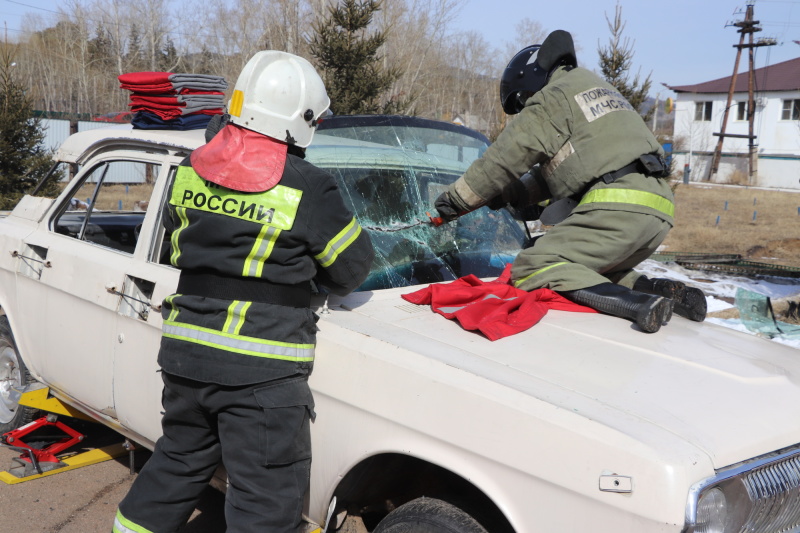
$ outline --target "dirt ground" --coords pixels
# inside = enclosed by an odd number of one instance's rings
[[[126,494],[136,476],[131,475],[127,456],[120,458],[26,482],[10,485],[0,482],[0,531],[19,531],[27,533],[110,533],[118,504]],[[208,488],[191,519],[182,533],[218,533],[225,530],[223,511],[224,496],[214,489]],[[0,471],[4,471],[13,466],[12,459],[18,456],[18,452],[5,448],[0,448]],[[149,452],[142,450],[135,453],[135,466],[136,472],[149,456]]]

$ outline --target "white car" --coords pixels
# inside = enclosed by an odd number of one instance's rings
[[[322,124],[307,159],[337,176],[343,196],[371,235],[378,254],[373,271],[361,290],[343,298],[317,294],[312,305],[320,316],[316,364],[311,379],[318,414],[312,429],[314,456],[306,515],[310,523],[323,524],[332,498],[337,498],[329,533],[345,522],[348,531],[492,532],[769,533],[800,531],[800,354],[797,350],[709,324],[691,322],[676,316],[656,334],[644,334],[627,321],[605,315],[552,311],[528,331],[493,342],[400,297],[433,282],[452,280],[466,274],[495,277],[526,241],[522,228],[506,212],[483,209],[439,229],[423,223],[436,195],[486,149],[486,139],[464,127],[405,117],[341,117]],[[74,176],[57,200],[26,196],[0,224],[0,425],[3,432],[24,422],[32,413],[16,404],[18,389],[37,380],[50,388],[51,394],[149,448],[160,435],[161,382],[156,361],[162,321],[158,305],[177,287],[178,271],[162,261],[166,247],[160,222],[165,189],[182,159],[203,142],[203,131],[148,131],[112,128],[78,133],[66,141],[55,156]]]

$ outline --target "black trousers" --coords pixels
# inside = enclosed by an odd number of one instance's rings
[[[162,422],[163,436],[158,440],[153,454],[142,469],[127,495],[120,504],[114,531],[131,532],[174,533],[185,524],[221,460],[228,472],[229,484],[226,496],[225,513],[228,533],[295,533],[300,525],[305,492],[308,488],[311,456],[310,419],[313,415],[313,402],[306,375],[246,386],[226,386],[199,382],[163,373],[164,389],[162,401],[165,413]]]

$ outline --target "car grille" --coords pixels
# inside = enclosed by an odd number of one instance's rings
[[[800,531],[800,457],[794,456],[755,469],[744,476],[743,482],[753,504],[752,511],[740,532],[781,533]],[[785,510],[792,510],[788,514]]]

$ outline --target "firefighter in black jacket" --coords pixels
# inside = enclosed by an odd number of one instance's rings
[[[371,243],[343,202],[333,177],[302,159],[303,148],[310,144],[319,118],[328,109],[329,99],[319,75],[305,59],[283,52],[262,50],[251,59],[240,74],[229,105],[230,122],[179,167],[167,199],[168,227],[171,231],[171,263],[182,270],[177,292],[165,300],[162,312],[164,320],[159,360],[164,379],[162,438],[117,511],[113,532],[174,533],[186,522],[219,463],[223,462],[229,477],[225,514],[229,533],[278,533],[298,531],[309,478],[311,455],[309,424],[315,413],[308,378],[313,365],[317,316],[309,309],[312,280],[335,294],[346,294],[364,282],[374,257]]]

